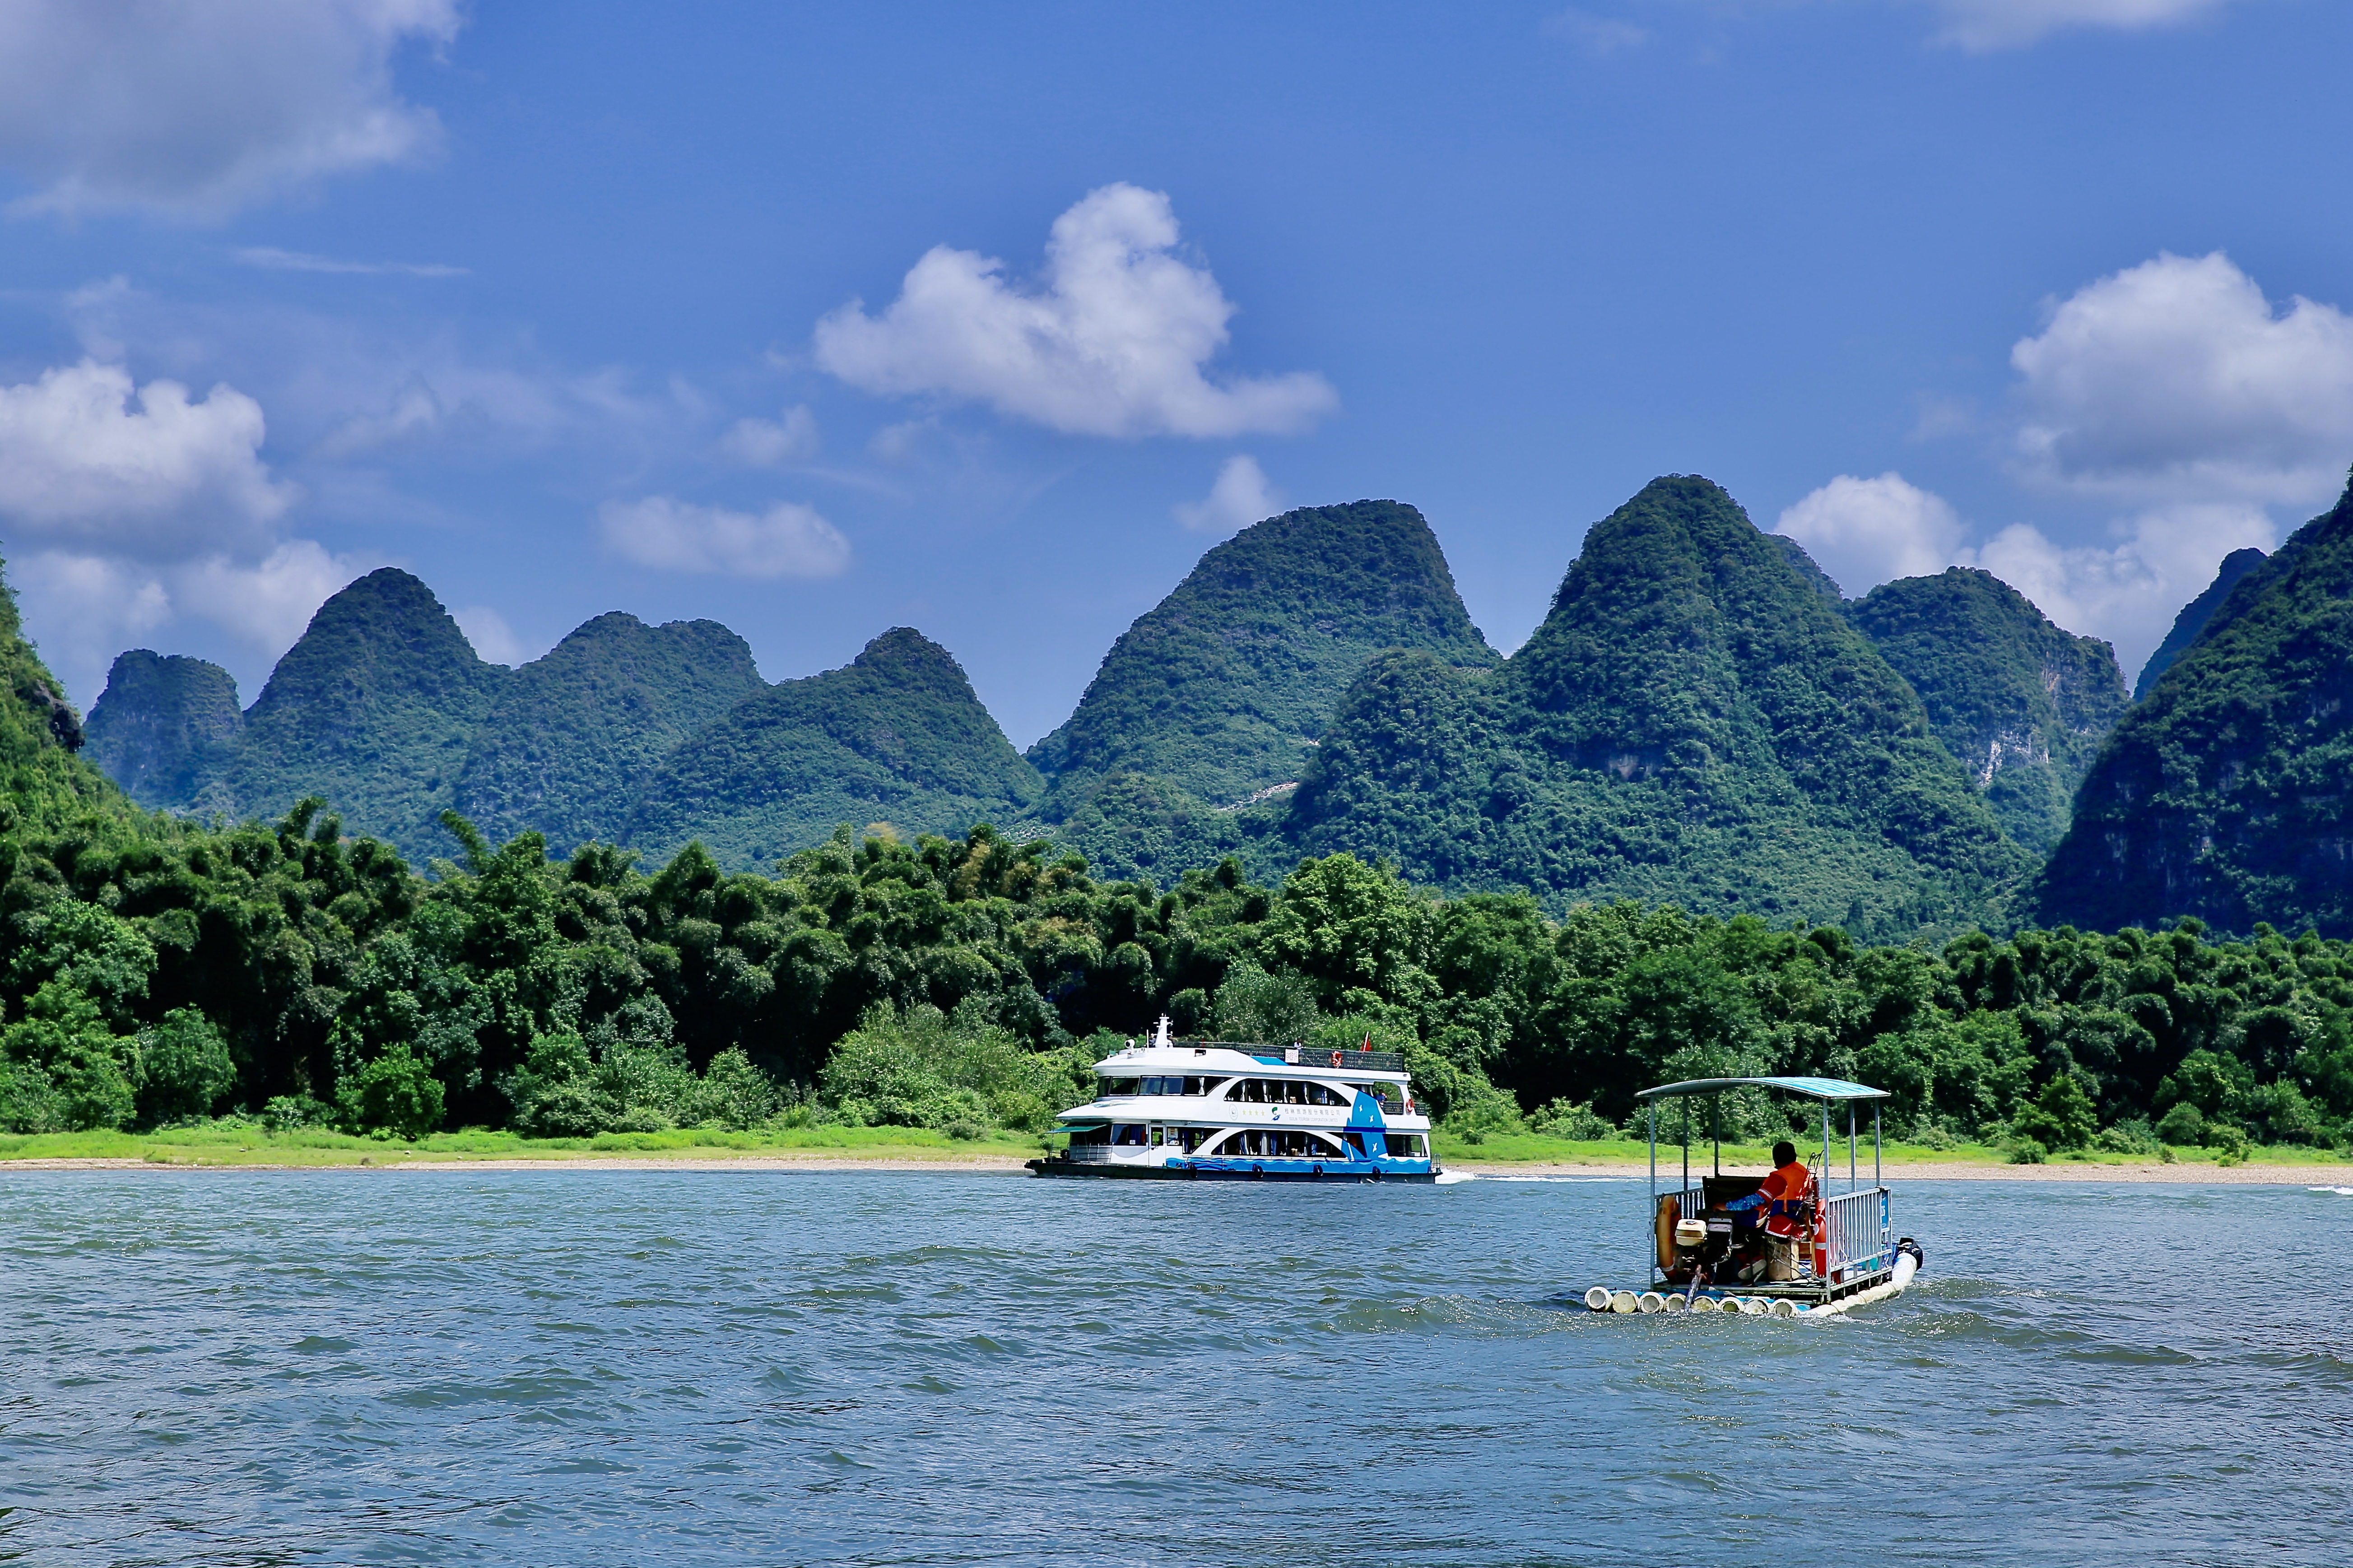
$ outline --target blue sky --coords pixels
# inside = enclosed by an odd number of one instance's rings
[[[139,645],[225,662],[248,701],[326,593],[385,562],[423,575],[490,658],[529,658],[598,612],[720,619],[747,637],[772,680],[840,665],[887,626],[913,624],[955,652],[1017,744],[1060,721],[1113,639],[1225,531],[1280,506],[1394,496],[1431,519],[1478,625],[1504,648],[1528,635],[1588,525],[1660,472],[1703,472],[1815,552],[1849,590],[1957,562],[1992,568],[2072,630],[2114,638],[2129,675],[2230,548],[2269,544],[2332,500],[2353,457],[2353,151],[2339,108],[2353,8],[2315,0],[1655,0],[1457,7],[457,5],[453,0],[0,0],[0,546],[42,650],[87,704],[114,652]]]

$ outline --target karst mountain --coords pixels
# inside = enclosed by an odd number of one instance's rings
[[[2034,911],[2044,920],[2105,931],[2189,915],[2228,932],[2245,933],[2262,921],[2292,934],[2311,927],[2330,937],[2353,934],[2353,486],[2334,508],[2298,531],[2278,552],[2242,574],[2205,619],[2202,628],[2117,727],[2082,784],[2070,830],[2043,869]]]
[[[1039,816],[1102,866],[1123,874],[1169,875],[1237,847],[1280,811],[1237,823],[1237,815],[1283,796],[1303,777],[1336,704],[1368,660],[1387,649],[1419,649],[1447,665],[1484,669],[1497,659],[1468,616],[1432,530],[1416,509],[1389,500],[1298,510],[1260,521],[1208,551],[1176,589],[1117,638],[1071,718],[1027,753],[1051,785]]]
[[[742,638],[717,623],[598,616],[520,669],[483,662],[426,584],[386,568],[329,598],[248,711],[216,666],[135,649],[118,659],[87,727],[88,755],[144,806],[267,818],[315,794],[350,833],[385,837],[416,862],[457,852],[439,816],[452,807],[496,840],[535,830],[558,855],[595,839],[658,859],[699,840],[728,868],[765,868],[835,833],[959,834],[977,821],[1079,849],[1101,875],[1161,882],[1231,853],[1265,876],[1305,855],[1351,849],[1446,890],[1529,889],[1551,907],[1620,898],[1835,924],[1877,938],[2037,917],[2101,926],[2190,912],[2232,931],[2261,919],[2343,925],[2337,725],[2345,671],[2336,607],[2353,584],[2342,505],[2267,559],[2242,551],[2181,616],[2133,706],[2107,645],[2062,629],[1994,576],[1969,568],[1892,582],[1850,602],[1793,541],[1760,532],[1729,495],[1704,478],[1665,477],[1587,531],[1543,623],[1512,658],[1497,656],[1470,620],[1430,525],[1412,507],[1384,500],[1287,511],[1227,539],[1113,645],[1070,719],[1020,755],[948,651],[911,627],[886,631],[844,668],[769,685]],[[18,696],[47,716],[59,756],[84,731],[45,676],[24,676]]]
[[[1394,858],[1412,878],[1451,889],[1523,885],[1556,902],[1637,898],[1711,911],[1834,921],[1872,931],[1971,919],[2031,867],[1937,737],[1920,699],[1783,542],[1760,533],[1725,491],[1700,477],[1660,479],[1589,531],[1543,623],[1518,653],[1492,670],[1459,669],[1420,651],[1376,659],[1344,700],[1292,806],[1290,837],[1309,854],[1343,847]]]

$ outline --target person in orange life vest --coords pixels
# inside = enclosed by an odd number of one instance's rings
[[[1794,1144],[1784,1140],[1775,1144],[1772,1154],[1776,1168],[1766,1177],[1756,1193],[1725,1205],[1727,1211],[1739,1212],[1763,1207],[1767,1212],[1764,1226],[1768,1237],[1779,1241],[1794,1240],[1802,1233],[1801,1206],[1810,1192],[1811,1184],[1810,1171],[1798,1160]]]

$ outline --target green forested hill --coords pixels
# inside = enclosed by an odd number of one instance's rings
[[[2065,831],[2073,794],[2102,741],[2128,704],[2122,678],[2109,644],[2074,636],[2052,624],[2024,596],[1984,571],[1953,566],[1940,574],[1883,584],[1848,608],[1855,623],[1922,699],[1936,734],[1967,769],[2005,830],[2025,848],[2044,855]]]
[[[1456,670],[1426,655],[1392,655],[1374,663],[1345,700],[1292,807],[1293,841],[1308,854],[1339,847],[1397,858],[1410,876],[1453,889],[1525,885],[1556,904],[1631,896],[1706,910],[1835,921],[1862,931],[1903,931],[1975,919],[2029,868],[1934,734],[1918,699],[1833,602],[1721,489],[1700,478],[1661,479],[1590,531],[1544,623],[1520,651],[1493,673]]]
[[[1392,500],[1367,500],[1342,506],[1301,509],[1259,522],[1208,552],[1188,577],[1115,642],[1070,720],[1030,749],[1029,759],[1054,785],[1041,814],[1103,864],[1124,871],[1170,870],[1264,837],[1262,822],[1236,823],[1237,811],[1299,780],[1335,704],[1370,657],[1388,648],[1420,648],[1451,664],[1483,668],[1496,658],[1468,617],[1435,537],[1417,510]]]
[[[134,799],[151,808],[187,806],[208,770],[221,760],[241,732],[243,720],[233,679],[226,669],[201,659],[140,649],[123,653],[114,659],[104,691],[88,717],[88,756]]]
[[[105,816],[132,815],[133,808],[119,789],[79,752],[85,741],[80,720],[62,695],[64,689],[24,637],[15,591],[0,576],[0,676],[6,687],[0,696],[0,841],[18,833],[54,831],[92,811]],[[15,865],[14,851],[0,843],[1,878]]]
[[[454,791],[457,809],[495,839],[536,830],[561,852],[595,838],[611,842],[623,831],[652,770],[669,752],[747,699],[765,690],[747,643],[723,626],[709,621],[675,622],[655,626],[618,611],[586,622],[544,656],[517,669],[475,732]]]
[[[2306,525],[2275,555],[2242,577],[2208,620],[2203,631],[2116,730],[2078,794],[2073,825],[2044,870],[2038,897],[2043,917],[2104,930],[2189,914],[2231,931],[2250,931],[2257,922],[2344,936],[2353,925],[2353,487],[2332,510]]]
[[[246,719],[238,742],[195,795],[195,805],[241,818],[278,816],[307,795],[327,799],[353,830],[383,837],[416,858],[451,853],[456,847],[437,820],[454,802],[455,787],[479,726],[506,689],[512,672],[482,661],[426,584],[406,572],[386,567],[362,577],[325,601],[297,644],[281,658]]]
[[[2167,637],[2140,670],[2132,695],[2136,701],[2147,697],[2160,678],[2199,637],[2212,616],[2242,579],[2264,563],[2267,558],[2261,550],[2243,548],[2231,552],[2221,563],[2214,582],[2179,612]]]
[[[826,839],[836,825],[889,824],[901,836],[962,831],[976,820],[1005,821],[1027,812],[1042,790],[1038,774],[1009,744],[952,656],[919,633],[903,626],[877,637],[849,667],[772,687],[745,701],[671,752],[649,777],[627,832],[630,846],[664,853],[698,838],[731,868],[765,866]]]

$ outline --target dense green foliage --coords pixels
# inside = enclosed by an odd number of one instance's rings
[[[1417,510],[1395,501],[1373,500],[1296,510],[1259,522],[1208,552],[1187,579],[1115,642],[1071,718],[1028,753],[1054,786],[1040,813],[1060,837],[1121,874],[1169,875],[1236,849],[1249,860],[1268,836],[1261,823],[1236,823],[1237,812],[1298,782],[1336,703],[1369,658],[1385,649],[1420,648],[1451,664],[1484,668],[1496,658],[1470,621],[1433,533]]]
[[[87,756],[136,800],[151,807],[185,805],[241,731],[243,720],[233,679],[226,669],[204,660],[141,649],[120,654],[111,668],[105,692],[90,712],[87,727]]]
[[[2239,581],[2267,561],[2264,552],[2251,547],[2232,552],[2221,563],[2213,582],[2179,612],[2166,638],[2141,668],[2132,693],[2135,701],[2147,697],[2158,680],[2200,635],[2216,610],[2221,607]]]
[[[840,822],[871,824],[906,837],[959,830],[977,819],[1009,820],[1037,797],[1041,783],[1004,736],[952,655],[914,630],[902,627],[885,632],[846,668],[770,688],[741,704],[666,758],[650,777],[631,823],[629,841],[667,852],[698,839],[732,868],[768,865],[822,839]]]
[[[1919,699],[1779,543],[1757,532],[1730,497],[1704,479],[1662,479],[1591,530],[1543,626],[1493,673],[1456,670],[1424,654],[1391,654],[1371,663],[1334,719],[1291,810],[1291,841],[1310,854],[1347,848],[1395,858],[1414,879],[1452,889],[1530,887],[1556,910],[1575,901],[1631,898],[1718,912],[1838,921],[1856,931],[1895,933],[1977,919],[2029,867],[1932,732]]]
[[[617,611],[590,619],[542,658],[517,669],[475,733],[456,785],[456,808],[494,839],[536,830],[561,852],[593,840],[620,839],[651,773],[666,754],[741,703],[766,689],[744,640],[720,624],[702,620],[651,626]]]
[[[2024,596],[1984,571],[1955,566],[1937,575],[1898,580],[1881,585],[1849,608],[1856,624],[1920,697],[1937,739],[1963,763],[2007,833],[2035,854],[2045,854],[2066,830],[2073,797],[2099,745],[2128,704],[2122,678],[2109,644],[2065,632],[2046,619]]]
[[[2045,918],[2105,928],[2189,914],[2227,931],[2248,932],[2261,920],[2293,930],[2309,926],[2333,937],[2353,933],[2353,487],[2340,501],[2236,584],[2194,642],[2116,728],[2081,789],[2073,826],[2044,870],[2039,899]]]

